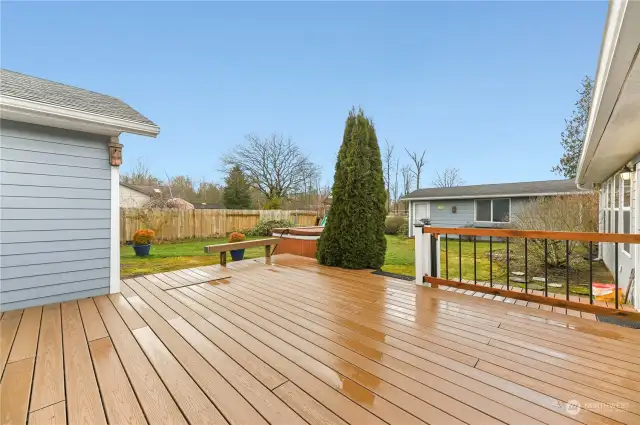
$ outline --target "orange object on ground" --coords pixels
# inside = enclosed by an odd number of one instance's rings
[[[594,282],[592,284],[592,293],[596,300],[604,301],[615,300],[615,284],[611,284]],[[624,292],[622,288],[618,288],[619,300],[624,300]]]

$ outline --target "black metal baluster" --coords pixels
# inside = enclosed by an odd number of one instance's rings
[[[459,251],[459,282],[462,282],[462,253],[461,234],[459,234],[459,241],[458,245]]]
[[[618,263],[619,261],[618,254],[619,256],[618,243],[617,241],[615,244],[615,308],[618,309],[619,307],[619,295],[618,291],[619,285],[619,278],[618,273],[619,269],[619,265]]]
[[[548,267],[547,263],[548,251],[548,241],[546,238],[544,241],[544,277],[545,281],[544,290],[544,296],[547,297],[548,295]]]
[[[474,260],[474,284],[477,284],[477,265],[476,250],[476,246],[477,238],[478,237],[474,236],[473,246]]]
[[[448,235],[445,234],[445,279],[448,280]]]
[[[570,281],[569,274],[570,270],[569,263],[569,240],[566,240],[565,243],[566,264],[566,286],[565,290],[566,294],[566,299],[568,302],[569,298],[569,279]]]
[[[492,236],[489,237],[490,247],[490,287],[494,286],[493,285],[493,281],[492,264]]]
[[[507,236],[506,241],[506,251],[507,249],[506,256],[506,280],[507,290],[509,290],[509,285],[510,277],[509,279],[510,271],[510,240]]]
[[[590,304],[593,304],[593,266],[592,259],[593,247],[593,243],[591,240],[589,243],[589,292]]]
[[[524,272],[525,286],[525,294],[528,293],[528,240],[526,237],[524,240],[524,258],[525,268]]]

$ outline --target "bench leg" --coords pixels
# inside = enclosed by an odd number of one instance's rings
[[[265,248],[265,264],[270,265],[271,263],[271,247],[270,245],[266,245]]]
[[[226,267],[227,262],[226,259],[226,252],[220,252],[220,265]]]

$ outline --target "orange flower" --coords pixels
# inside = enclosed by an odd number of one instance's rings
[[[229,242],[231,243],[236,242],[240,242],[245,240],[245,235],[241,233],[237,232],[232,232],[229,237]]]
[[[135,232],[133,239],[135,245],[145,245],[150,244],[155,237],[155,232],[151,229],[140,229]]]

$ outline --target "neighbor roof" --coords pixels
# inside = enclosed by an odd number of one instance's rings
[[[499,197],[536,196],[581,192],[577,187],[574,180],[549,180],[547,181],[524,182],[480,185],[461,186],[442,188],[431,188],[419,189],[402,198],[406,200],[451,199],[470,198]]]
[[[4,96],[72,109],[78,111],[134,122],[155,126],[157,125],[122,101],[114,97],[75,87],[23,74],[5,69],[0,69],[0,96]]]

